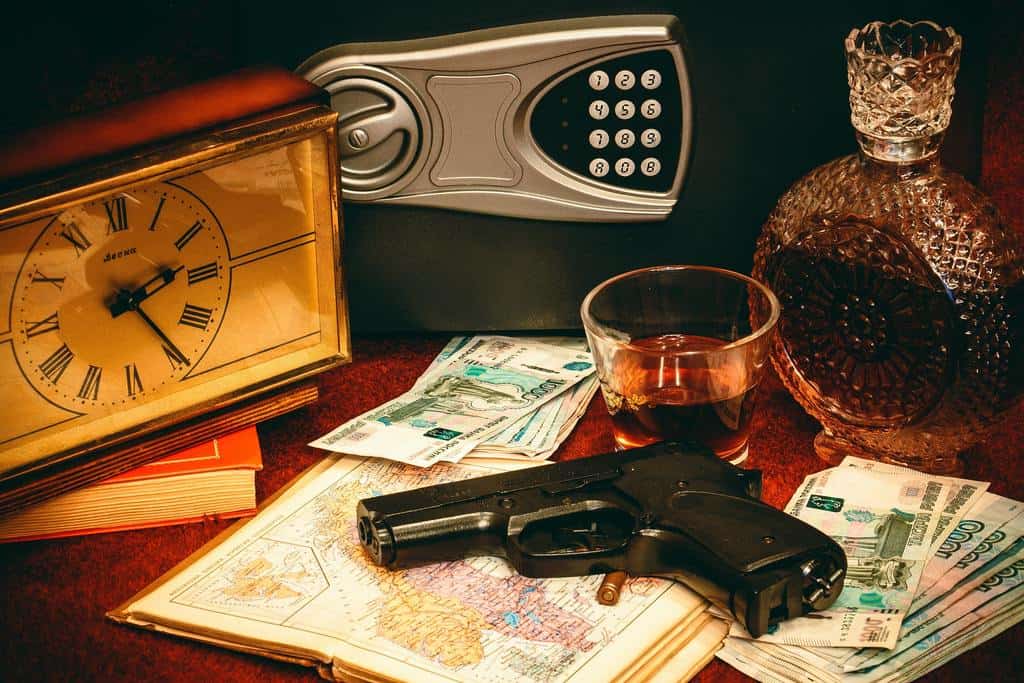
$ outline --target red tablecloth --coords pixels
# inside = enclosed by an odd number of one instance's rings
[[[317,680],[311,670],[119,625],[104,618],[104,614],[153,581],[229,524],[208,523],[0,546],[0,633],[0,678],[5,680],[114,679],[241,681]],[[321,457],[323,452],[303,445],[347,419],[377,405],[408,388],[447,339],[440,337],[406,337],[354,340],[355,362],[322,376],[320,403],[259,426],[265,469],[257,475],[257,494],[261,501]],[[746,466],[764,470],[764,499],[778,506],[784,504],[805,474],[823,467],[813,452],[812,439],[818,428],[772,377],[763,387]],[[1014,419],[967,459],[967,476],[992,481],[992,492],[1024,499],[1022,420]],[[1024,649],[1024,628],[1017,627],[933,673],[928,680],[958,682],[981,673],[987,681],[1016,679],[1020,651]],[[613,449],[610,424],[602,399],[597,396],[558,456],[571,458]],[[749,679],[717,660],[700,673],[699,681],[744,681]]]

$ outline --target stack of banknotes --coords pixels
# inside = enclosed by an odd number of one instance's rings
[[[349,421],[309,445],[345,454],[382,457],[426,468],[436,462],[458,462],[466,458],[523,458],[543,460],[551,456],[577,423],[597,389],[594,365],[584,339],[563,337],[522,338],[490,335],[453,338],[406,393]]]
[[[778,628],[756,640],[734,623],[718,657],[760,681],[908,681],[917,678],[1014,625],[1024,616],[1024,504],[987,492],[989,483],[930,475],[848,456],[840,466],[808,476],[788,503],[786,511],[826,532],[846,550],[849,567],[843,591],[831,609],[780,624]]]

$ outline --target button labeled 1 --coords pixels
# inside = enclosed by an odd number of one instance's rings
[[[604,70],[596,70],[591,72],[588,78],[588,83],[593,90],[600,91],[604,90],[609,85],[609,76]]]

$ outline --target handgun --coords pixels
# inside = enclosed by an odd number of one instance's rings
[[[766,633],[774,624],[832,606],[842,589],[848,562],[841,547],[821,531],[761,501],[761,471],[736,468],[696,442],[663,442],[646,447],[608,453],[512,472],[465,479],[360,500],[357,506],[358,532],[362,545],[376,564],[395,569],[485,555],[502,557],[526,577],[560,577],[624,571],[633,576],[664,577],[679,581],[738,619],[754,638]]]

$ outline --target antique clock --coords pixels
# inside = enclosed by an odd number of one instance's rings
[[[0,512],[114,473],[189,444],[316,400],[316,384],[302,380],[349,359],[347,312],[343,295],[336,167],[336,114],[322,104],[320,90],[284,70],[246,71],[24,135],[0,152],[0,400]]]

